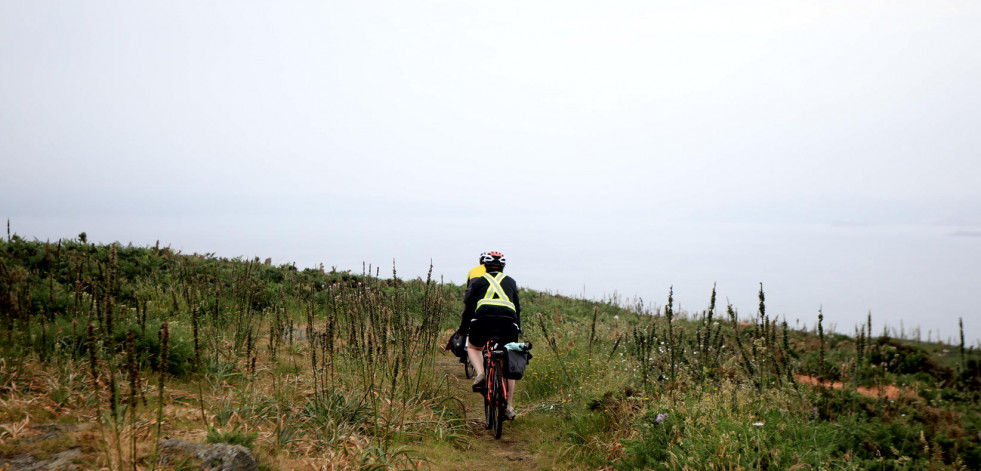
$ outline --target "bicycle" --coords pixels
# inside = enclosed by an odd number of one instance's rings
[[[466,355],[465,337],[454,334],[447,343],[444,349],[450,351],[459,358],[460,362],[463,366],[465,377],[469,379],[475,376],[475,368],[471,363],[467,354]]]
[[[475,377],[475,368],[471,363],[468,357],[460,358],[460,362],[464,365],[463,366],[465,373],[465,377],[468,379]]]
[[[502,432],[504,420],[513,420],[513,417],[505,419],[508,402],[511,392],[508,386],[508,380],[504,375],[504,359],[507,352],[496,336],[487,341],[482,350],[484,365],[485,383],[482,392],[484,400],[486,429],[493,429],[495,438],[500,439]],[[527,348],[531,348],[530,343]]]

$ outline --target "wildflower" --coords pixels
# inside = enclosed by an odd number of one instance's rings
[[[757,427],[761,427],[764,426],[765,423],[763,422],[755,422],[750,425]]]
[[[660,413],[655,417],[655,422],[659,424],[663,422],[664,420],[668,418],[669,414],[667,413]]]

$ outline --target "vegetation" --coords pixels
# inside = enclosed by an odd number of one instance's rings
[[[451,469],[499,442],[485,441],[486,431],[473,423],[458,365],[441,348],[458,322],[462,287],[426,279],[380,278],[365,266],[361,274],[202,255],[184,255],[167,248],[89,244],[84,234],[54,243],[25,240],[15,235],[0,241],[0,462],[25,452],[42,458],[69,448],[81,448],[80,466],[104,469],[161,469],[158,443],[165,437],[250,447],[264,469]],[[526,444],[525,468],[637,469],[818,469],[981,468],[981,355],[975,347],[947,345],[872,335],[871,315],[852,337],[824,331],[820,312],[813,331],[794,330],[767,314],[762,285],[754,316],[740,319],[735,306],[717,307],[714,287],[708,294],[705,312],[676,312],[670,289],[663,307],[653,308],[619,299],[592,301],[523,290],[524,337],[536,343],[535,356],[517,390],[518,418],[504,430]],[[39,437],[54,425],[67,432],[53,439]]]

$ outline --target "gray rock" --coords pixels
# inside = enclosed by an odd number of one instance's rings
[[[202,470],[228,471],[256,471],[258,468],[256,460],[248,449],[239,445],[233,445],[221,443],[204,450],[198,451],[197,456],[202,462]]]
[[[18,455],[9,461],[11,471],[56,471],[77,470],[81,468],[73,463],[73,459],[77,457],[81,454],[80,449],[75,448],[53,455],[50,459],[41,461],[28,454]]]
[[[160,463],[164,465],[174,465],[191,460],[200,461],[202,470],[228,471],[256,471],[258,467],[256,460],[249,450],[242,446],[222,443],[211,445],[200,444],[176,439],[167,439],[160,442]]]
[[[177,464],[195,458],[198,452],[207,447],[206,445],[175,439],[167,439],[160,442],[160,453],[159,462],[164,465]]]
[[[24,442],[28,443],[33,443],[55,438],[78,429],[75,425],[52,424],[43,424],[30,427],[35,431],[40,432],[38,436],[29,438]]]
[[[2,460],[10,465],[10,469],[16,471],[33,470],[37,469],[35,466],[39,461],[31,455],[26,453],[24,454],[20,454],[8,459]]]

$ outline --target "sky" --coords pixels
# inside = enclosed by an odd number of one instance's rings
[[[421,260],[433,260],[438,275],[460,279],[481,251],[504,247],[521,256],[543,258],[534,247],[549,247],[551,259],[574,260],[583,247],[593,256],[579,264],[600,264],[604,250],[659,244],[653,223],[941,225],[973,233],[981,221],[981,3],[972,0],[890,1],[544,1],[536,2],[408,1],[0,1],[0,217],[10,220],[13,231],[28,238],[57,239],[86,231],[92,240],[150,245],[157,241],[186,251],[358,269],[365,260],[388,267],[396,257],[412,260],[409,274],[426,273]],[[539,289],[554,288],[540,275]],[[606,283],[584,278],[584,286]]]

